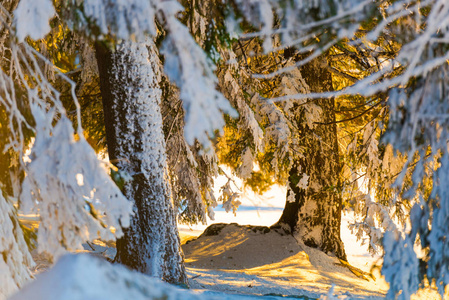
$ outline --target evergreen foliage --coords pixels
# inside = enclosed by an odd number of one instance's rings
[[[324,0],[315,1],[251,0],[216,1],[92,1],[8,0],[1,3],[0,53],[2,58],[0,77],[0,204],[4,204],[0,217],[13,223],[3,229],[0,247],[19,245],[20,251],[7,253],[0,260],[0,267],[9,266],[9,279],[0,280],[1,290],[14,291],[30,276],[18,263],[10,264],[9,256],[24,257],[25,265],[31,265],[11,203],[16,198],[21,209],[40,210],[41,226],[37,234],[38,247],[57,256],[67,250],[79,249],[83,241],[99,236],[108,239],[117,237],[129,222],[132,207],[109,175],[111,166],[99,161],[94,150],[105,153],[105,134],[98,73],[93,46],[94,40],[100,40],[111,49],[122,41],[141,41],[150,36],[158,44],[166,75],[162,79],[162,110],[169,176],[175,204],[184,222],[203,221],[217,203],[212,192],[213,177],[221,172],[219,163],[226,164],[254,190],[262,192],[274,183],[291,183],[300,190],[316,184],[311,174],[297,168],[297,162],[309,153],[321,151],[309,139],[317,126],[337,126],[338,144],[335,151],[338,177],[322,189],[343,196],[344,206],[355,210],[359,217],[353,228],[360,237],[363,231],[369,234],[371,250],[384,250],[383,271],[391,286],[389,296],[406,299],[427,281],[435,283],[442,295],[449,281],[447,166],[448,113],[449,5],[446,0],[344,1]],[[311,89],[304,70],[312,65],[332,74],[332,89]],[[220,198],[226,209],[235,211],[239,204],[238,195],[228,180]],[[425,255],[418,259],[413,247],[417,243]],[[335,101],[335,107],[319,105],[323,99]],[[323,114],[335,114],[335,120],[323,120]]]

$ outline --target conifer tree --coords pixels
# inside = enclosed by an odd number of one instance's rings
[[[388,104],[390,109],[379,109],[379,116],[387,116],[383,123],[374,117],[360,129],[363,134],[353,134],[354,142],[349,145],[358,156],[348,172],[354,175],[361,168],[366,170],[364,175],[371,181],[368,192],[360,193],[352,200],[365,216],[358,228],[368,228],[373,244],[382,243],[385,251],[383,271],[391,285],[389,296],[407,299],[427,278],[435,281],[442,295],[447,284],[447,226],[442,226],[448,218],[446,181],[447,165],[447,78],[449,6],[446,0],[415,1],[411,0],[383,1],[332,0],[302,1],[237,0],[218,5],[223,12],[217,17],[212,13],[213,3],[187,2],[193,8],[206,8],[185,23],[182,6],[176,1],[122,1],[57,1],[62,7],[58,16],[74,30],[90,37],[109,37],[114,41],[156,37],[159,25],[165,34],[159,52],[164,55],[164,72],[178,86],[185,116],[185,139],[198,150],[210,149],[217,130],[224,124],[221,112],[233,113],[232,108],[215,88],[218,81],[214,74],[214,63],[220,62],[218,53],[228,65],[219,67],[220,88],[240,113],[240,120],[228,119],[228,131],[219,142],[224,150],[219,156],[250,184],[287,180],[290,169],[303,164],[293,153],[305,155],[319,143],[317,139],[302,143],[297,130],[308,131],[317,120],[310,118],[298,125],[294,115],[288,113],[295,105],[307,107],[303,110],[319,117],[318,108],[326,106],[322,99],[340,99],[346,95],[368,107],[361,115],[376,111],[381,105]],[[9,141],[1,140],[2,168],[12,168],[13,172],[0,170],[2,195],[8,204],[16,197],[23,208],[28,206],[42,211],[38,240],[40,249],[59,255],[67,249],[79,249],[82,242],[99,233],[104,238],[114,238],[128,222],[129,204],[109,178],[82,134],[80,110],[73,82],[45,56],[27,36],[37,41],[52,29],[48,22],[55,12],[51,0],[21,0],[11,16],[17,1],[5,1],[1,4],[13,6],[1,10],[2,58],[0,77],[0,132]],[[356,74],[353,67],[341,76],[352,82],[335,89],[315,88],[305,71],[311,62],[336,49],[335,55],[348,55],[365,70]],[[63,102],[56,77],[65,82],[76,112],[74,127]],[[404,222],[410,217],[411,230],[402,234],[403,229],[392,221],[391,211],[396,211]],[[14,220],[8,228],[8,241],[16,241],[17,232]],[[201,42],[200,36],[207,36],[207,41],[228,40],[230,48],[218,47],[218,43]],[[419,260],[412,247],[417,241],[425,251],[425,257]],[[308,242],[343,257],[341,252],[304,237]],[[300,90],[293,93],[288,75],[301,81]],[[301,58],[293,61],[284,58],[289,49],[294,49]],[[16,214],[15,209],[4,209],[1,215],[5,221]],[[339,72],[335,65],[319,63],[319,69],[325,68],[335,74]],[[31,137],[35,139],[28,162],[23,154],[30,145]],[[238,206],[231,192],[227,199],[229,209]],[[328,114],[329,120],[316,122],[317,132],[332,120]],[[300,178],[290,178],[304,186],[307,178],[302,174]],[[254,160],[258,162],[262,172],[252,170]],[[20,273],[21,268],[13,268],[13,276]],[[388,173],[390,165],[400,172]],[[235,147],[225,147],[231,138]],[[322,185],[335,190],[331,182]],[[378,191],[388,185],[387,193]],[[112,225],[118,230],[114,233],[109,230]],[[195,32],[196,42],[188,32]],[[301,76],[285,74],[299,72]],[[208,58],[201,48],[208,50]],[[230,29],[225,35],[222,28]]]
[[[343,243],[340,236],[340,232],[342,208],[342,197],[340,191],[340,173],[341,169],[337,137],[337,130],[335,120],[335,112],[334,97],[313,100],[311,105],[316,106],[317,115],[313,122],[307,122],[307,112],[304,108],[298,107],[294,109],[297,134],[302,137],[303,153],[293,160],[292,166],[289,172],[287,197],[285,207],[279,221],[273,227],[282,226],[309,246],[317,248],[346,260],[346,256]],[[319,58],[301,67],[301,72],[310,92],[325,92],[333,90],[331,73],[324,67]]]
[[[139,271],[169,282],[186,284],[187,282],[176,224],[176,219],[167,181],[167,166],[165,141],[162,130],[162,118],[159,105],[163,94],[160,85],[162,67],[154,44],[150,39],[144,43],[120,43],[113,52],[98,43],[96,49],[101,85],[109,158],[120,170],[131,177],[122,187],[123,194],[134,204],[134,214],[130,226],[124,229],[124,236],[117,240],[117,252],[116,261]]]

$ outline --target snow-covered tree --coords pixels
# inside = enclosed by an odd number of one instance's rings
[[[25,1],[19,1],[13,17],[5,13],[5,24],[13,22],[15,31],[5,26],[6,32],[15,34],[21,44],[17,43],[14,36],[6,35],[3,46],[9,47],[2,75],[2,104],[5,108],[7,125],[9,143],[4,151],[12,150],[19,159],[19,176],[11,179],[19,189],[12,189],[11,196],[19,197],[21,208],[36,209],[41,217],[38,239],[38,248],[57,256],[66,250],[80,249],[82,241],[99,237],[107,240],[122,235],[122,229],[129,226],[130,204],[107,173],[106,165],[98,160],[94,152],[85,140],[81,126],[80,106],[77,100],[74,83],[52,66],[51,61],[29,46],[27,36],[36,39],[43,38],[50,29],[48,22],[55,12],[51,1]],[[215,88],[216,78],[213,73],[213,65],[176,17],[183,7],[175,1],[136,1],[132,3],[98,2],[60,2],[62,22],[83,35],[100,37],[110,34],[112,39],[124,39],[122,50],[123,54],[132,53],[130,57],[119,57],[120,51],[116,51],[114,72],[130,75],[125,68],[127,63],[134,67],[136,74],[144,73],[150,76],[138,81],[128,82],[128,86],[140,88],[125,106],[136,108],[135,115],[121,115],[137,121],[142,127],[130,122],[137,129],[149,129],[144,137],[137,136],[133,145],[126,139],[136,133],[125,124],[118,145],[132,149],[129,159],[140,159],[139,170],[130,167],[123,161],[118,162],[135,180],[125,184],[124,192],[129,196],[142,192],[144,199],[135,202],[135,208],[142,204],[141,211],[135,210],[134,224],[148,223],[155,236],[141,236],[142,240],[150,241],[151,245],[145,244],[138,258],[138,266],[128,263],[145,272],[172,282],[186,282],[170,195],[166,180],[164,144],[159,104],[161,94],[159,86],[160,70],[155,48],[150,52],[141,42],[157,35],[155,16],[158,12],[164,27],[165,37],[162,49],[166,59],[165,70],[169,77],[178,85],[186,114],[186,139],[192,143],[198,139],[206,150],[210,145],[207,135],[211,136],[224,124],[221,111],[234,112],[226,100]],[[76,132],[67,116],[66,111],[60,99],[61,92],[52,84],[53,76],[60,77],[71,86],[70,95],[76,106]],[[124,261],[132,257],[123,250],[117,261]],[[160,206],[148,204],[148,199],[162,202]],[[34,138],[33,145],[24,134],[27,130],[28,135]],[[31,153],[25,157],[24,150],[31,146]],[[134,95],[133,90],[123,90],[126,95]],[[21,234],[18,229],[8,235],[16,236]],[[125,42],[136,38],[140,44]],[[133,233],[126,236],[131,240],[138,235]],[[151,100],[137,95],[147,96],[150,90]],[[153,246],[151,255],[147,255],[149,246]],[[118,146],[117,157],[123,154]],[[154,151],[153,157],[145,151]]]
[[[297,135],[301,137],[300,145],[304,150],[294,159],[289,174],[289,187],[285,207],[282,215],[276,226],[285,226],[307,245],[318,248],[328,253],[332,253],[342,259],[346,260],[346,255],[340,235],[342,200],[340,189],[340,174],[341,168],[340,164],[335,116],[334,98],[315,99],[316,100],[302,108],[300,102],[293,110],[297,128]],[[317,59],[304,66],[301,70],[309,91],[322,92],[332,90],[332,75],[327,69],[320,66],[321,62]]]
[[[406,299],[427,279],[436,283],[442,295],[447,284],[446,244],[447,236],[447,226],[441,226],[446,218],[445,202],[446,196],[443,171],[446,164],[447,150],[446,119],[447,115],[446,98],[448,46],[448,20],[449,6],[447,1],[412,1],[406,0],[389,2],[349,1],[315,1],[311,2],[295,1],[235,1],[247,19],[257,28],[256,32],[244,33],[241,38],[259,37],[265,39],[265,50],[295,48],[298,53],[307,54],[292,66],[251,75],[256,78],[273,78],[308,63],[333,47],[338,47],[344,43],[361,51],[351,53],[360,57],[359,63],[373,65],[362,77],[346,76],[352,83],[337,91],[305,93],[276,97],[276,101],[291,99],[313,99],[345,95],[370,97],[384,93],[390,116],[378,125],[378,121],[368,123],[364,129],[363,144],[367,147],[364,156],[372,159],[364,166],[370,170],[366,174],[372,182],[373,192],[362,198],[366,218],[364,223],[378,242],[383,241],[385,253],[383,269],[386,277],[391,282],[390,296]],[[406,221],[410,206],[416,203],[411,212],[411,229],[407,230],[393,221],[391,211],[402,210],[402,219]],[[416,254],[412,246],[416,240],[427,253],[421,260],[421,269],[417,263],[402,264],[403,260],[416,261]],[[388,199],[372,199],[375,189],[392,188]],[[403,171],[396,174],[391,170],[384,171],[385,179],[377,176],[383,172],[371,172],[383,166],[384,170],[389,166]],[[393,146],[377,144],[378,133],[385,133],[382,141]],[[276,13],[280,21],[274,27],[271,11]],[[280,47],[266,40],[281,40]],[[394,185],[378,185],[389,181],[395,181]],[[402,152],[396,159],[392,156],[397,150]],[[382,238],[384,229],[390,233]],[[383,230],[375,230],[379,223]]]
[[[84,35],[123,45],[134,39],[138,43],[162,33],[157,42],[164,57],[164,71],[178,87],[184,113],[186,142],[205,152],[213,147],[210,140],[225,123],[221,112],[233,113],[231,106],[216,88],[217,83],[241,115],[238,121],[229,120],[240,134],[234,139],[251,143],[238,144],[234,155],[239,158],[235,168],[249,183],[257,177],[268,183],[272,180],[252,170],[252,162],[257,161],[277,178],[286,177],[295,160],[290,154],[299,140],[292,129],[286,108],[294,102],[281,102],[288,100],[310,103],[348,96],[345,101],[363,98],[366,106],[373,98],[372,112],[387,103],[389,109],[379,109],[380,118],[368,120],[349,148],[362,155],[348,171],[356,182],[356,173],[363,168],[373,190],[360,194],[355,204],[365,216],[359,227],[369,231],[371,237],[385,245],[384,273],[391,284],[391,297],[408,298],[425,279],[435,282],[441,293],[448,282],[447,226],[442,225],[448,217],[445,179],[447,160],[447,78],[449,5],[446,0],[417,1],[413,0],[382,1],[330,0],[309,1],[237,0],[217,4],[219,16],[211,3],[192,2],[191,8],[202,7],[186,23],[182,6],[176,1],[58,1],[62,8],[58,16],[67,26]],[[83,136],[79,106],[71,81],[25,41],[26,36],[39,40],[51,29],[47,21],[56,13],[50,0],[3,1],[8,10],[2,10],[2,63],[0,103],[1,134],[5,132],[8,142],[0,141],[5,151],[2,167],[11,167],[12,172],[1,171],[2,189],[8,202],[17,197],[21,206],[38,208],[45,217],[37,239],[49,241],[45,250],[58,254],[65,249],[77,249],[84,240],[99,233],[104,238],[112,237],[109,226],[119,229],[127,223],[130,205],[110,179]],[[307,84],[307,73],[300,71],[329,53],[347,55],[363,68],[349,67],[343,74],[336,63],[320,63],[319,67],[345,78],[349,82],[330,89],[300,89],[292,93],[285,79],[299,70]],[[71,86],[70,98],[77,109],[75,130],[68,118],[58,90],[53,86],[53,75]],[[411,228],[407,230],[396,224],[391,213],[395,207],[405,224],[410,211]],[[416,264],[416,255],[411,246],[417,240],[426,255]],[[214,62],[219,61],[219,53],[229,64],[218,71],[220,81],[216,79]],[[191,156],[187,146],[181,146],[193,166],[200,151]],[[312,176],[302,173],[298,183],[312,185]],[[230,50],[209,41],[231,40]],[[288,51],[298,58],[289,63],[283,58]],[[236,207],[233,194],[228,190],[229,207]],[[25,150],[31,146],[31,136],[35,140],[30,155],[24,156]],[[390,188],[384,194],[377,192],[384,187]],[[410,258],[411,264],[400,264],[406,258]],[[253,61],[260,67],[256,70],[251,68]],[[205,187],[202,198],[208,201]],[[161,136],[161,124],[155,134]],[[312,149],[303,149],[297,153],[306,153]],[[211,182],[206,179],[201,185],[206,186]],[[13,17],[8,14],[17,6]],[[168,191],[162,187],[160,196]],[[63,235],[55,231],[62,227]],[[270,100],[260,100],[259,95]]]
[[[107,166],[99,160],[84,138],[80,122],[75,131],[60,100],[60,93],[52,84],[48,74],[52,74],[72,86],[71,99],[77,108],[76,115],[80,118],[79,106],[74,91],[74,84],[39,53],[26,43],[18,43],[14,34],[22,41],[27,34],[37,38],[43,37],[48,29],[48,18],[52,16],[45,3],[36,3],[19,3],[13,17],[2,5],[1,21],[2,25],[2,56],[0,76],[1,87],[0,100],[2,119],[1,128],[5,138],[2,142],[2,161],[9,170],[2,170],[1,183],[2,194],[1,201],[3,207],[0,212],[6,223],[1,236],[2,261],[9,269],[2,267],[2,279],[0,285],[2,291],[9,292],[22,285],[30,275],[23,270],[32,263],[17,220],[16,209],[12,207],[12,200],[19,200],[20,208],[26,212],[33,211],[40,215],[40,224],[37,238],[39,251],[58,256],[68,250],[82,249],[82,242],[96,238],[112,239],[122,234],[120,224],[126,227],[129,223],[129,217],[131,206],[107,173]],[[37,13],[31,17],[38,17],[35,24],[26,22],[30,12]],[[16,31],[9,25],[16,22]],[[7,8],[14,11],[13,4]],[[26,156],[25,151],[31,147]]]
[[[271,71],[286,65],[294,65],[294,58],[285,51],[274,51],[269,55],[264,55],[262,45],[256,38],[243,41],[230,42],[231,50],[215,40],[215,47],[221,51],[224,60],[219,69],[220,89],[239,111],[240,117],[237,121],[229,118],[224,137],[219,139],[218,148],[220,160],[232,168],[235,174],[243,179],[246,184],[257,190],[262,190],[275,181],[283,183],[288,182],[290,187],[284,212],[279,222],[273,226],[283,228],[311,246],[317,247],[345,259],[344,248],[340,238],[340,220],[342,201],[339,191],[339,174],[340,170],[333,98],[310,101],[302,100],[275,103],[268,98],[275,96],[294,95],[300,92],[307,93],[312,90],[318,92],[333,90],[331,74],[324,66],[322,57],[301,68],[295,68],[293,72],[267,80],[260,78],[253,79],[251,75],[257,72]],[[212,9],[207,9],[197,18],[205,22],[204,28],[210,28],[217,24],[223,24],[223,14],[214,13]],[[258,164],[261,171],[253,170],[254,162]],[[236,204],[227,206],[234,209]],[[274,41],[274,45],[279,45],[279,41]]]
[[[113,52],[102,48],[102,44],[97,46],[97,58],[100,74],[109,158],[121,171],[131,177],[124,184],[122,190],[125,196],[134,203],[134,214],[130,226],[124,230],[124,236],[117,240],[117,252],[116,261],[147,274],[158,277],[170,282],[187,283],[176,225],[176,220],[171,200],[166,171],[167,167],[165,141],[162,129],[162,116],[160,110],[160,104],[162,93],[160,86],[162,66],[159,60],[156,47],[150,39],[145,42],[131,42],[119,44]]]
[[[420,92],[427,95],[421,87],[425,85],[428,90],[444,91],[445,71],[431,71],[446,66],[447,54],[446,24],[447,4],[443,1],[429,1],[424,4],[416,1],[374,2],[368,1],[318,1],[307,3],[300,1],[232,1],[233,8],[221,14],[228,17],[227,24],[231,34],[241,33],[231,52],[222,56],[229,65],[222,74],[222,89],[243,117],[237,122],[229,121],[229,135],[225,133],[223,161],[231,165],[238,175],[248,179],[254,160],[261,162],[256,153],[260,147],[258,125],[263,128],[254,96],[258,86],[257,80],[282,78],[326,54],[334,61],[320,65],[345,82],[326,92],[306,90],[291,94],[266,93],[266,104],[292,99],[310,102],[320,98],[337,97],[337,102],[355,102],[352,106],[361,112],[336,121],[342,123],[354,120],[359,122],[349,135],[353,140],[346,143],[350,155],[357,152],[357,157],[350,159],[346,171],[352,184],[343,187],[343,191],[364,219],[353,227],[370,233],[372,249],[379,247],[384,240],[386,255],[392,257],[384,267],[392,284],[391,293],[406,298],[412,293],[425,274],[412,264],[402,271],[389,266],[404,253],[401,259],[415,255],[409,245],[415,241],[415,236],[411,236],[401,243],[400,236],[414,202],[422,203],[412,212],[429,215],[428,211],[439,210],[440,196],[429,189],[440,177],[429,175],[439,168],[441,150],[446,148],[440,143],[426,142],[426,136],[444,139],[445,114],[432,115],[428,122],[421,121],[423,112],[435,107],[434,98],[444,102],[444,92],[433,93],[423,101],[406,100],[413,94],[416,100]],[[263,60],[259,52],[249,46],[254,39],[260,39],[264,50],[276,59],[276,52],[293,52],[300,58],[293,64],[269,64],[269,59],[265,58],[265,64],[258,70],[248,68],[253,61]],[[424,248],[428,248],[431,228],[441,228],[414,221],[412,226],[428,239],[421,242]],[[441,257],[427,273],[427,278],[444,278],[440,264],[445,258]],[[364,178],[368,192],[361,186],[356,193],[351,189],[360,183],[359,178]],[[425,196],[424,203],[436,203],[429,208],[418,200],[421,193]],[[280,151],[269,159],[273,167],[280,156]],[[446,235],[443,228],[436,240],[444,240]],[[245,86],[245,78],[252,78],[250,89]],[[394,232],[383,240],[384,231]],[[209,28],[211,23],[206,21],[202,28]],[[234,99],[245,98],[244,105]],[[436,111],[445,112],[440,103]],[[236,69],[235,64],[240,58],[242,63]],[[400,289],[408,289],[407,293],[400,294]],[[243,140],[249,141],[249,147],[244,146]],[[425,265],[429,258],[424,258],[421,265]],[[235,148],[226,147],[229,141]],[[211,9],[205,15],[214,15]],[[444,243],[439,243],[442,253]],[[440,280],[441,287],[445,280]]]

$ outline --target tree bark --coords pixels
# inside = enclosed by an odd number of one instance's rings
[[[122,190],[124,194],[134,205],[134,214],[130,226],[124,229],[124,236],[117,240],[117,253],[115,261],[121,263],[141,272],[171,283],[187,284],[187,280],[173,206],[166,176],[167,168],[164,137],[162,129],[162,118],[159,105],[162,93],[159,85],[161,78],[161,65],[153,41],[149,40],[144,43],[124,42],[118,45],[113,53],[102,44],[96,43],[96,53],[100,76],[101,91],[103,102],[108,150],[110,161],[117,166],[119,170],[128,173],[133,179],[124,183]]]
[[[324,98],[310,101],[321,109],[321,121],[312,128],[304,121],[307,105],[297,117],[297,124],[300,135],[303,139],[304,153],[299,159],[295,160],[289,174],[289,190],[285,207],[279,221],[273,226],[281,226],[291,232],[308,246],[318,248],[327,253],[331,253],[342,259],[346,260],[346,256],[343,243],[340,236],[342,197],[338,189],[340,185],[339,178],[340,167],[338,151],[337,130],[335,121],[334,98]],[[314,60],[300,69],[311,92],[323,92],[332,90],[332,78],[330,72],[323,67],[319,59]],[[304,174],[309,175],[307,188],[297,187]],[[289,195],[294,192],[294,201],[289,201]]]

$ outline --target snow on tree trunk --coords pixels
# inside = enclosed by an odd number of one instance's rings
[[[109,156],[112,163],[133,178],[123,184],[123,194],[134,203],[134,216],[129,227],[124,229],[124,237],[118,240],[116,261],[149,275],[160,278],[168,282],[181,283],[187,282],[174,211],[166,176],[166,147],[162,127],[162,118],[159,105],[162,93],[159,84],[161,77],[161,64],[152,41],[148,39],[145,43],[131,42],[124,42],[118,45],[113,54],[97,43],[97,57],[100,75]]]
[[[338,191],[340,166],[338,153],[337,130],[335,122],[334,98],[324,98],[314,100],[306,105],[304,109],[299,110],[300,114],[297,117],[297,124],[304,151],[302,156],[295,160],[289,174],[289,186],[286,204],[282,215],[277,224],[289,230],[298,238],[304,241],[307,246],[318,248],[327,253],[333,253],[338,257],[346,260],[346,256],[343,243],[340,236],[342,197]],[[332,90],[332,81],[331,74],[322,65],[320,60],[316,59],[300,69],[311,92],[323,92]],[[321,121],[310,122],[309,114],[315,114],[313,119]]]

